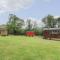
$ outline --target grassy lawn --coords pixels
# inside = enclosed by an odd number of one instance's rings
[[[46,40],[42,39],[42,37],[33,37],[19,36],[11,36],[1,37],[0,35],[0,60],[60,60],[60,41]]]

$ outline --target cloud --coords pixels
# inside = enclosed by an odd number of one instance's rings
[[[11,11],[12,11],[20,9],[29,7],[32,3],[32,0],[0,0],[0,12]]]

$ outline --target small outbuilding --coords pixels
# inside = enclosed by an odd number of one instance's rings
[[[8,34],[7,28],[5,26],[1,25],[0,26],[0,36],[7,36]]]
[[[44,28],[43,30],[43,34],[45,39],[50,38],[48,39],[55,38],[60,38],[60,28]]]
[[[33,36],[31,37],[35,36],[35,32],[31,31],[27,31],[26,34],[26,36]]]

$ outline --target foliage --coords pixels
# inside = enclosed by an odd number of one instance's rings
[[[38,26],[38,23],[36,21],[32,22],[34,20],[29,19],[26,21],[26,25],[23,19],[21,19],[15,15],[14,14],[10,14],[9,16],[9,20],[7,24],[8,32],[11,34],[24,35],[25,35],[26,31],[33,31],[37,34],[35,35],[43,35],[43,26],[41,29],[40,26]],[[53,28],[56,27],[56,24],[59,28],[60,26],[60,18],[56,18],[58,19],[54,18],[54,16],[50,15],[47,16],[42,19],[43,23],[44,21],[45,27],[49,28]],[[25,26],[26,26],[26,27],[25,28]],[[24,27],[24,28],[23,29],[23,27]]]
[[[56,23],[56,22],[53,16],[52,15],[48,15],[48,16],[42,19],[42,20],[46,26],[46,27],[53,28],[55,27]]]
[[[7,24],[7,26],[9,33],[15,34],[18,33],[18,29],[19,31],[22,27],[24,23],[24,20],[23,20],[19,18],[15,15],[14,14],[10,14],[9,16],[9,20]]]
[[[41,35],[42,37],[43,33],[43,28],[36,27],[38,28],[35,30],[36,35]]]
[[[60,17],[56,19],[57,21],[58,28],[60,28]]]
[[[27,25],[26,30],[29,31],[33,30],[32,29],[32,24],[30,19],[29,19],[26,21]]]
[[[25,30],[25,33],[27,31],[31,31],[35,32],[36,35],[42,35],[43,33],[43,31],[41,27],[40,29],[36,21],[33,21],[29,19],[27,21],[27,26]]]

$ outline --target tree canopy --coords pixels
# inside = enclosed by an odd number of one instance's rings
[[[54,28],[56,24],[56,21],[52,15],[48,15],[48,16],[43,18],[42,21],[44,22],[45,26],[46,27],[50,28]]]
[[[8,30],[10,32],[14,33],[15,34],[19,29],[20,31],[24,23],[24,20],[19,18],[15,15],[14,14],[10,14],[9,16],[9,20],[7,24]]]

